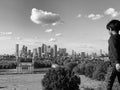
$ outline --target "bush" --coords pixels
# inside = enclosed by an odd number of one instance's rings
[[[44,61],[35,61],[34,64],[34,68],[46,68],[51,67],[51,63],[52,65],[51,61],[46,60]]]
[[[74,66],[73,72],[78,74],[81,75],[85,75],[85,64],[78,64],[75,68]]]
[[[51,68],[46,74],[42,80],[42,85],[44,90],[79,90],[79,84],[81,83],[80,79],[81,78],[77,76],[67,69],[63,67],[59,67],[55,68]]]
[[[100,81],[104,81],[105,80],[105,76],[107,72],[108,67],[110,63],[108,62],[102,62],[98,64],[96,64],[94,74],[93,72],[93,77],[92,78]]]
[[[0,69],[15,69],[17,65],[17,62],[9,61],[1,61],[0,64]]]
[[[77,66],[77,63],[75,62],[69,62],[71,63],[66,63],[68,64],[64,65],[66,69],[67,69],[71,71],[72,71],[75,66]]]
[[[90,78],[92,78],[92,76],[95,68],[94,65],[95,64],[89,63],[85,65],[85,76],[86,76]]]

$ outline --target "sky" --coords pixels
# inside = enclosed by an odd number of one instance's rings
[[[107,52],[108,44],[107,39],[108,41],[109,36],[108,32],[106,29],[106,25],[110,20],[115,19],[120,19],[120,0],[0,0],[0,54],[6,53],[10,54],[15,52],[15,44],[19,43],[21,48],[23,46],[21,45],[26,45],[30,49],[37,48],[35,47],[41,46],[42,42],[48,45],[52,45],[57,44],[59,48],[60,47],[63,48],[67,48],[68,52],[71,52],[72,49],[76,51],[77,52],[82,52],[84,51],[89,53],[93,52],[97,52],[98,53],[102,48],[103,52]]]

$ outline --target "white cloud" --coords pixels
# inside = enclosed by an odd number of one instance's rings
[[[51,42],[56,42],[58,40],[54,38],[52,38],[48,41]]]
[[[106,15],[111,15],[111,17],[115,17],[119,15],[120,15],[120,13],[113,8],[111,8],[107,9],[104,13]]]
[[[22,38],[20,37],[15,37],[15,40],[22,40]]]
[[[33,38],[25,38],[17,37],[15,38],[16,42],[17,43],[23,45],[38,45],[42,44],[43,41],[43,44],[45,40],[42,40],[37,37]]]
[[[1,38],[0,36],[0,40],[10,40],[12,38],[7,36],[2,36]]]
[[[31,17],[30,17],[33,22],[37,24],[46,25],[51,25],[55,26],[57,24],[61,22],[61,18],[60,18],[59,14],[57,14],[50,12],[45,11],[36,9],[37,8],[33,8],[31,13]]]
[[[0,32],[0,35],[4,36],[5,35],[12,35],[12,32]]]
[[[81,13],[80,15],[79,13],[77,17],[79,18],[82,17]]]
[[[89,18],[93,20],[97,20],[102,18],[104,16],[99,14],[94,15],[96,14],[91,14],[87,16]]]
[[[62,35],[62,33],[58,33],[54,36],[58,37]]]
[[[53,29],[48,29],[44,31],[48,33],[53,32]]]

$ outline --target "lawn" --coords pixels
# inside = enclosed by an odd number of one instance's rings
[[[41,79],[43,78],[43,74],[19,74],[15,75],[0,75],[0,87],[6,87],[2,89],[0,89],[1,90],[42,90],[41,83]]]
[[[42,90],[41,82],[41,78],[42,79],[44,74],[15,74],[11,75],[0,75],[0,87],[6,87],[1,89],[0,90]],[[83,87],[83,86],[86,87],[96,87],[100,85],[101,83],[102,82],[95,81],[85,77],[86,76],[81,75],[80,78],[81,76],[81,82],[82,82],[80,86]]]

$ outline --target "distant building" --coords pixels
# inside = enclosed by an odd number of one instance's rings
[[[59,56],[66,56],[67,55],[66,50],[66,48],[59,48],[59,52],[58,50],[59,54]]]
[[[57,45],[54,45],[53,50],[53,57],[57,57]]]
[[[16,57],[19,57],[19,44],[16,44],[16,53],[15,51]]]
[[[41,47],[38,47],[38,58],[41,58],[42,52],[42,51]]]
[[[34,49],[33,50],[33,58],[38,58],[37,48],[36,48]]]
[[[47,48],[46,44],[42,44],[42,53],[45,53],[47,49]]]
[[[32,54],[31,50],[28,50],[28,53],[27,58],[32,58]]]
[[[81,52],[81,59],[84,60],[85,58],[85,52]]]

